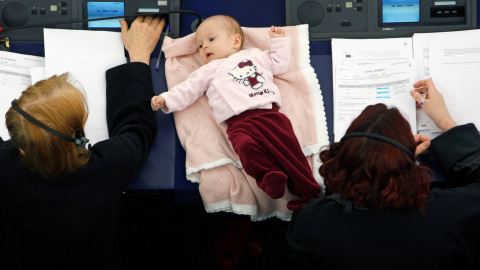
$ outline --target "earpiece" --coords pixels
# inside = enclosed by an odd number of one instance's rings
[[[11,103],[11,104],[14,109],[28,120],[34,124],[61,138],[62,139],[75,143],[78,146],[82,146],[80,147],[86,148],[86,145],[89,141],[90,140],[80,134],[83,133],[79,130],[75,130],[75,138],[70,137],[63,134],[49,127],[36,119],[18,107],[16,104],[17,99],[14,99]]]

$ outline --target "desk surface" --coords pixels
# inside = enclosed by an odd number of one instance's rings
[[[162,113],[156,113],[159,127],[159,133],[153,145],[152,150],[145,166],[138,178],[127,188],[127,192],[143,191],[141,192],[175,191],[179,196],[179,201],[198,201],[198,184],[189,182],[185,177],[185,153],[177,137],[172,114],[166,115]],[[268,27],[272,25],[286,25],[285,5],[284,1],[271,0],[267,1],[250,0],[238,1],[205,0],[201,1],[191,0],[184,0],[182,9],[196,11],[204,18],[217,14],[223,14],[230,15],[236,18],[243,27]],[[330,142],[333,138],[333,115],[331,46],[329,41],[310,43],[311,64],[315,70],[321,87],[327,119]],[[151,63],[154,87],[157,94],[167,89],[163,70],[155,71],[154,66],[156,62],[160,47],[158,45],[152,55]],[[40,56],[44,56],[44,48],[43,43],[12,43],[12,51],[14,52]],[[184,14],[181,18],[181,37],[191,33],[191,25],[197,17]],[[435,173],[443,177],[441,172],[434,169]],[[476,7],[480,10],[480,5]]]

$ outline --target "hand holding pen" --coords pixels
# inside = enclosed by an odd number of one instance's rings
[[[155,70],[158,71],[159,69],[159,65],[162,59],[163,53],[160,47],[160,50],[158,58],[156,63]],[[171,26],[167,25],[165,33],[164,38],[169,35],[169,31],[170,27]]]
[[[424,90],[424,93],[420,95],[422,95],[422,99],[419,103],[420,105],[424,105],[426,97],[427,97],[428,89],[428,87],[426,86],[420,86],[422,87],[413,88],[416,90],[422,90],[420,89]]]
[[[420,105],[424,105],[426,97],[427,97],[428,91],[428,86],[425,90],[424,94],[423,95],[422,102],[421,100]]]
[[[435,85],[431,78],[426,80],[422,80],[418,82],[413,85],[416,90],[412,90],[410,93],[417,103],[421,104],[423,103],[422,107],[425,112],[432,121],[444,132],[449,129],[457,125],[451,116],[449,112],[442,94],[436,89]],[[427,94],[427,88],[428,90],[428,97]]]

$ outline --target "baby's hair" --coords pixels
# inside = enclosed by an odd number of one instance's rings
[[[242,29],[240,25],[236,19],[228,15],[215,15],[208,18],[206,19],[216,19],[225,21],[229,26],[231,33],[235,34],[239,34],[241,37],[241,44],[240,48],[243,48],[244,39],[244,35]]]

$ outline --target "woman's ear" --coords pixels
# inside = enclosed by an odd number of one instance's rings
[[[241,40],[242,38],[240,34],[236,34],[234,35],[234,39],[233,48],[236,49],[240,49],[241,44]]]
[[[19,151],[21,155],[25,155],[25,153],[23,149],[19,148]]]

